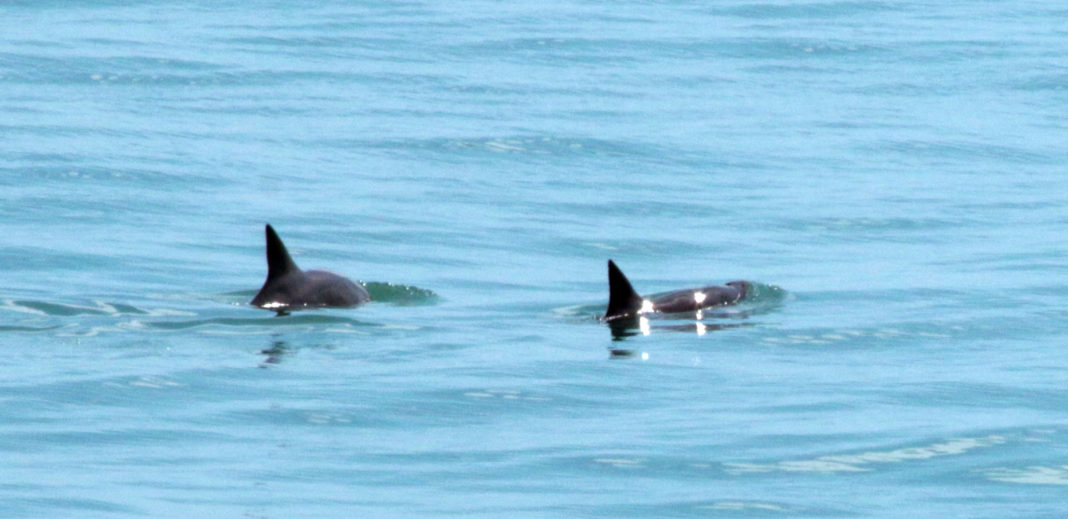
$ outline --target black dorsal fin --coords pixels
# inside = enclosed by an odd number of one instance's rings
[[[610,258],[608,262],[608,274],[610,293],[609,303],[604,318],[609,319],[636,314],[642,308],[643,299],[633,288],[630,282]]]
[[[293,272],[300,272],[299,268],[291,258],[284,244],[270,224],[267,224],[265,229],[266,237],[266,253],[268,265],[268,271],[267,280],[269,281]]]

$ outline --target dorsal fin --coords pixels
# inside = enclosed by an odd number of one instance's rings
[[[641,309],[643,304],[643,299],[633,288],[630,282],[610,258],[608,262],[608,274],[610,293],[609,303],[604,318],[609,319],[629,315],[633,315]]]
[[[292,272],[300,272],[299,268],[291,258],[284,244],[270,224],[267,224],[265,229],[266,237],[266,253],[268,265],[268,271],[267,280],[269,281]]]

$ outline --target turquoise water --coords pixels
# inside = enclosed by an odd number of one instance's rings
[[[932,5],[912,2],[745,2],[333,3],[8,3],[0,6],[0,341],[0,517],[1062,517],[1068,492],[1067,225],[1068,11],[1059,2],[953,2]],[[607,300],[605,261],[613,257],[643,294],[747,278],[766,289],[758,300],[693,319],[656,320],[647,331],[616,336],[595,318]],[[302,267],[330,269],[367,283],[377,301],[356,309],[312,311],[281,317],[246,305],[264,279],[263,223],[273,223]]]

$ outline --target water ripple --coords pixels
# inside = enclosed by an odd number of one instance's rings
[[[988,448],[1004,444],[1009,440],[1003,435],[990,435],[984,437],[952,439],[939,443],[913,447],[906,447],[885,451],[874,451],[852,454],[823,456],[805,460],[794,460],[765,463],[728,462],[724,464],[725,470],[732,475],[775,472],[811,472],[820,473],[867,472],[880,465],[932,459],[940,457],[962,455],[974,450]]]

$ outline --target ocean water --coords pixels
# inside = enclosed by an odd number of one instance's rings
[[[1060,2],[767,1],[681,2],[99,2],[8,2],[0,5],[0,499],[1,517],[1063,517],[1068,499],[1068,122],[1068,9]],[[376,301],[358,308],[299,312],[283,317],[246,305],[265,277],[263,226],[274,224],[301,267],[333,270],[367,283]],[[607,300],[605,261],[611,257],[644,294],[746,278],[759,284],[761,294],[740,306],[651,322],[649,327],[617,335],[596,319]]]

